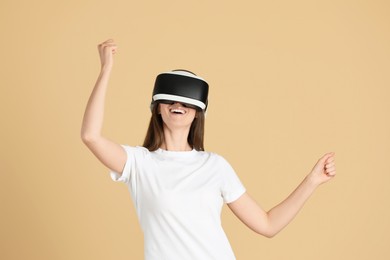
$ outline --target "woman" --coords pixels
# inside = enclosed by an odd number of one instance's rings
[[[98,46],[101,62],[101,71],[86,108],[81,131],[82,140],[101,162],[110,169],[113,180],[127,183],[144,234],[145,252],[145,259],[152,260],[218,259],[223,260],[236,259],[221,225],[220,214],[224,202],[242,222],[255,232],[267,237],[272,237],[280,231],[294,218],[305,202],[319,185],[328,181],[335,175],[334,153],[328,153],[321,157],[299,186],[282,202],[267,212],[262,209],[248,194],[234,171],[227,161],[218,155],[204,151],[203,143],[204,113],[207,108],[208,85],[203,79],[190,72],[182,70],[163,73],[157,77],[151,106],[152,116],[143,147],[132,147],[118,144],[101,135],[106,91],[115,53],[118,46],[111,40],[107,40]]]

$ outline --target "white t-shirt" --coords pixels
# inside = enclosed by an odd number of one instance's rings
[[[143,147],[133,147],[122,145],[127,153],[127,161],[121,174],[110,172],[112,180],[127,183],[144,235],[145,260],[231,260],[235,257],[225,233],[221,225],[221,210],[224,202],[229,203],[239,198],[246,190],[228,162],[219,155],[208,152],[201,152],[194,150],[186,152],[176,152],[159,149],[152,153]]]

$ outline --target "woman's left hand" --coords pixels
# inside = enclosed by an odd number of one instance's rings
[[[336,153],[332,152],[326,154],[320,158],[310,173],[307,177],[308,179],[314,183],[314,184],[319,185],[328,181],[333,178],[336,174],[335,159],[335,154]]]

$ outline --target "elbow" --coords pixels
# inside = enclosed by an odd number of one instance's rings
[[[91,141],[91,137],[88,135],[84,133],[81,133],[81,139],[84,144],[86,144],[90,142]]]
[[[271,229],[268,229],[264,230],[255,230],[256,233],[270,239],[277,235],[279,232],[276,230]]]
[[[267,232],[261,235],[263,235],[263,236],[270,239],[274,237],[278,232]]]
[[[93,143],[97,138],[98,140],[98,136],[96,135],[91,134],[87,133],[81,132],[81,139],[84,144],[88,144]]]

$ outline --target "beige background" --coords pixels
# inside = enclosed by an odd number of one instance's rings
[[[320,156],[329,151],[336,151],[338,175],[332,182],[320,187],[294,221],[274,239],[266,239],[250,231],[225,207],[223,213],[223,223],[238,259],[389,259],[390,135],[390,4],[386,1],[151,1],[52,1],[2,0],[0,4],[1,52],[0,100],[1,120],[0,259],[142,259],[143,249],[142,236],[128,192],[124,185],[112,182],[105,169],[82,144],[79,133],[84,109],[99,70],[97,44],[108,38],[114,38],[119,46],[106,103],[104,134],[118,142],[133,145],[142,144],[150,114],[148,109],[155,75],[162,71],[178,68],[190,69],[209,81],[211,89],[206,129],[206,148],[225,156],[233,166],[248,190],[264,208],[268,209],[287,196],[309,171]]]

